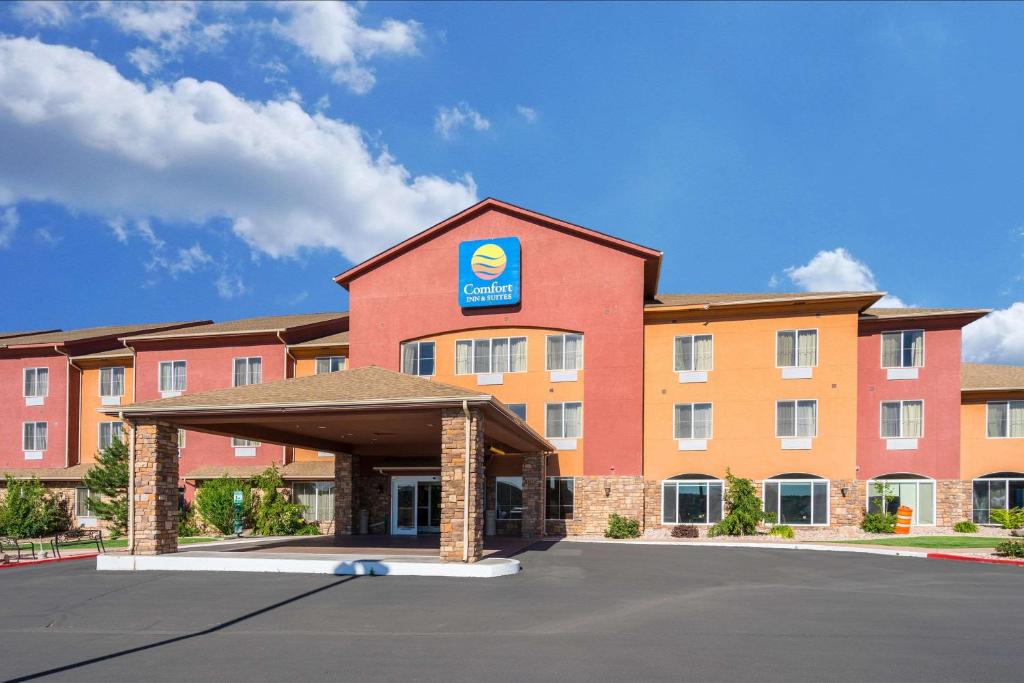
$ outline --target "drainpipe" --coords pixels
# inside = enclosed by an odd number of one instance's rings
[[[276,330],[275,334],[282,345],[284,350],[284,370],[283,374],[285,379],[289,378],[289,366],[288,362],[291,358],[293,370],[297,361],[294,356],[290,353],[288,345],[283,338],[280,330]],[[287,446],[282,446],[282,467],[287,466]]]
[[[465,468],[464,477],[464,508],[463,531],[464,535],[463,552],[463,561],[468,563],[469,555],[469,530],[470,464],[470,440],[471,419],[467,401],[463,400],[462,404],[465,420],[464,464]]]
[[[79,381],[81,381],[81,368],[75,366],[69,353],[65,353],[58,345],[54,345],[54,350],[65,356],[67,361],[66,370],[65,418],[66,424],[65,457],[65,468],[70,467],[71,451],[70,437],[71,433],[70,392],[71,366],[79,371]],[[81,390],[79,390],[79,400],[77,424],[80,437],[81,419]]]

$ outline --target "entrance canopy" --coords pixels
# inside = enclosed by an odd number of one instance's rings
[[[441,409],[464,407],[479,410],[484,416],[484,444],[507,453],[551,452],[555,448],[493,396],[371,366],[356,369],[198,393],[104,409],[105,413],[129,419],[164,422],[185,429],[281,445],[302,447],[321,451],[374,456],[441,455]]]

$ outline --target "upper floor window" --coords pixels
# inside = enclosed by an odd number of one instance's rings
[[[159,367],[159,390],[162,392],[180,392],[186,390],[186,361],[168,361],[160,362]]]
[[[47,422],[27,422],[23,424],[23,450],[28,451],[45,451],[47,448]]]
[[[429,377],[435,375],[435,342],[431,341],[405,342],[401,347],[401,365],[403,373]]]
[[[510,403],[506,404],[510,411],[517,415],[519,419],[525,422],[527,414],[527,404],[523,403]]]
[[[908,331],[886,332],[882,334],[882,368],[919,368],[924,366],[924,332],[920,330],[906,330]]]
[[[776,355],[776,365],[781,368],[788,367],[813,367],[817,365],[818,359],[818,331],[814,329],[803,329],[799,330],[782,330],[777,332]]]
[[[999,402],[988,402],[987,407],[987,436],[993,438],[1024,438],[1024,401],[1001,401]]]
[[[254,448],[259,446],[262,442],[242,438],[232,437],[232,446],[236,448]]]
[[[910,400],[908,401],[890,401],[881,403],[881,438],[920,438],[923,434],[923,400]]]
[[[119,397],[124,395],[125,371],[124,367],[105,367],[100,369],[99,393],[101,397]]]
[[[44,367],[41,368],[26,368],[24,371],[24,389],[23,393],[24,397],[42,398],[48,395],[48,369]]]
[[[262,362],[261,357],[249,357],[245,358],[235,358],[233,364],[233,386],[240,386],[254,384],[260,384],[262,376]]]
[[[813,437],[817,435],[817,400],[790,400],[777,402],[776,427],[776,436],[780,438]]]
[[[325,357],[317,357],[316,360],[315,374],[322,374],[340,371],[344,369],[346,360],[344,356],[327,356]]]
[[[573,439],[581,437],[582,425],[582,402],[567,402],[565,403],[547,403],[546,408],[546,419],[545,434],[546,438]]]
[[[712,369],[713,357],[713,346],[712,335],[688,335],[674,337],[674,369],[679,372],[698,371],[708,371]]]
[[[675,404],[674,409],[674,438],[679,439],[710,439],[712,434],[712,403],[691,403],[689,404]]]
[[[547,335],[546,362],[546,369],[557,371],[581,369],[583,360],[583,335],[574,333]]]
[[[523,372],[527,370],[526,337],[505,337],[500,338],[465,340],[456,341],[456,374],[481,374],[515,372]]]
[[[123,432],[123,423],[114,421],[116,422],[103,422],[99,423],[98,446],[100,450],[104,450],[108,448],[116,441],[123,442],[124,433]]]

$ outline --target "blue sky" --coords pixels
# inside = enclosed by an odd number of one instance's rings
[[[485,196],[493,196],[664,250],[664,292],[879,288],[908,305],[990,307],[998,310],[966,335],[968,358],[1024,362],[1024,193],[1021,188],[1024,45],[1020,4],[619,4],[371,3],[354,5],[6,3],[0,8],[0,265],[6,286],[2,329],[197,318],[226,319],[260,314],[344,308],[344,293],[330,278],[345,267]]]

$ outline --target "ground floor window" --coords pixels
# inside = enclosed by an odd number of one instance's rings
[[[711,479],[704,480],[694,479],[674,479],[663,482],[662,495],[662,521],[666,524],[713,524],[721,521],[723,513],[723,481]]]
[[[495,477],[495,509],[496,529],[498,533],[517,533],[521,532],[522,508],[522,477]]]
[[[573,519],[574,509],[574,477],[547,477],[546,504],[546,518],[556,520],[568,520]]]
[[[75,492],[75,515],[78,519],[94,517],[95,514],[91,506],[91,500],[93,495],[87,487],[76,487]]]
[[[991,523],[990,514],[992,510],[1019,508],[1024,508],[1024,473],[1013,472],[988,475],[973,481],[973,519],[976,523],[985,524]]]
[[[764,510],[775,514],[777,523],[789,525],[827,525],[829,521],[829,482],[823,479],[785,478],[779,477],[764,481]]]
[[[896,514],[899,507],[906,506],[912,509],[911,525],[935,525],[935,481],[927,479],[897,479],[883,478],[869,481],[867,485],[867,512],[872,513],[882,513]]]
[[[334,520],[335,500],[335,483],[330,481],[321,482],[297,482],[293,484],[293,499],[305,508],[304,518],[310,522],[319,522],[330,521]]]

